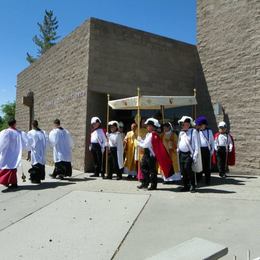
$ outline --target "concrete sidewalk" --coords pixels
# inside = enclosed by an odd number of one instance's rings
[[[1,260],[28,259],[27,255],[34,255],[34,259],[133,259],[137,260],[151,257],[194,237],[198,237],[227,246],[230,253],[221,259],[232,259],[235,254],[238,260],[246,259],[247,249],[251,250],[251,259],[260,256],[260,177],[253,176],[232,175],[226,179],[220,179],[217,175],[213,175],[213,184],[209,187],[199,187],[197,194],[181,193],[177,185],[159,185],[157,191],[149,191],[137,190],[137,181],[129,181],[103,180],[99,178],[89,178],[89,174],[73,170],[73,177],[62,181],[47,178],[41,185],[36,185],[29,182],[22,183],[19,176],[20,187],[17,191],[6,192],[4,187],[0,186],[0,243],[5,252],[12,252],[16,254],[1,255]],[[29,166],[28,162],[22,162],[25,174]],[[87,212],[82,200],[90,200]],[[64,243],[56,244],[53,250],[49,246],[54,244],[64,238]],[[89,218],[99,220],[90,226]],[[109,200],[115,201],[112,207],[107,207]],[[51,174],[52,168],[47,166],[46,172]],[[55,235],[58,240],[50,241]],[[46,229],[49,233],[42,235]],[[54,235],[49,235],[52,229]],[[99,248],[96,243],[102,244]]]

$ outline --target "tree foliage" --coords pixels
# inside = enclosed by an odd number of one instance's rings
[[[57,37],[58,22],[56,17],[54,17],[54,14],[52,10],[48,11],[49,10],[45,10],[44,20],[43,21],[41,25],[41,23],[37,23],[40,32],[39,36],[35,35],[33,38],[33,42],[38,46],[38,56],[36,57],[40,57],[43,54],[54,45],[57,43],[55,42],[59,37],[58,35]],[[29,63],[31,63],[38,59],[34,57],[27,52],[27,56],[26,58]]]
[[[15,118],[15,112],[16,102],[8,102],[8,103],[1,105],[1,109],[3,116],[0,116],[0,131],[8,127],[8,121],[13,118]]]

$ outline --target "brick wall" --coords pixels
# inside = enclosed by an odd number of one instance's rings
[[[228,1],[222,0],[197,0],[197,19],[198,29],[197,33],[198,45],[198,50],[205,75],[209,93],[213,103],[221,102],[225,112],[224,115],[217,117],[217,120],[226,120],[229,125],[236,141],[237,155],[237,167],[243,173],[260,174],[260,132],[259,128],[260,114],[260,0],[232,0]]]
[[[60,118],[63,127],[67,128],[71,133],[75,144],[73,151],[73,164],[74,168],[84,170],[85,153],[86,131],[86,111],[87,89],[88,56],[89,38],[89,22],[86,22],[56,45],[46,52],[41,58],[19,74],[17,82],[17,99],[16,116],[18,123],[18,127],[24,130],[28,131],[29,109],[22,104],[22,97],[27,95],[29,90],[34,93],[34,118],[38,120],[41,128],[49,132],[52,128],[52,123],[55,118]],[[52,155],[50,150],[48,153],[48,163],[52,162]]]

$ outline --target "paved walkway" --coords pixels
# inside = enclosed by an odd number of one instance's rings
[[[131,259],[139,260],[151,257],[194,237],[198,237],[227,246],[230,253],[222,259],[233,259],[233,255],[237,255],[237,260],[246,258],[247,250],[250,249],[252,259],[260,255],[260,180],[259,176],[230,175],[227,179],[220,179],[217,175],[213,175],[213,184],[209,187],[200,187],[197,193],[181,193],[177,185],[159,185],[156,191],[141,191],[136,188],[138,182],[125,180],[119,181],[90,178],[89,174],[73,171],[73,177],[62,181],[47,178],[41,185],[32,184],[28,181],[20,184],[18,191],[6,192],[4,187],[0,186],[0,237],[1,251],[6,253],[1,255],[1,260],[30,259],[112,259]],[[22,162],[25,174],[29,166],[27,162]],[[47,166],[47,173],[51,173],[52,168]]]

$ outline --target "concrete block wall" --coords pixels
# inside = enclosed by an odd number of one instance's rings
[[[236,141],[237,157],[237,169],[241,169],[242,173],[260,174],[260,132],[259,128],[260,114],[260,0],[232,0],[228,1],[224,0],[197,0],[197,30],[198,50],[212,103],[220,102],[224,109],[224,115],[216,118],[218,120],[226,120]]]
[[[38,60],[18,75],[17,84],[17,97],[16,116],[18,123],[18,127],[23,130],[28,131],[29,125],[29,109],[22,104],[22,97],[27,95],[30,90],[34,93],[34,119],[38,120],[41,128],[48,132],[53,128],[53,119],[59,118],[63,127],[67,128],[71,133],[74,141],[73,158],[73,167],[77,169],[84,170],[85,164],[86,123],[88,62],[89,34],[89,22],[86,22],[49,50]],[[52,162],[52,154],[50,150],[48,153],[48,163]]]
[[[89,89],[98,92],[111,94],[111,96],[123,97],[136,95],[136,89],[140,86],[142,95],[193,95],[193,89],[197,88],[197,96],[199,104],[197,108],[197,114],[203,114],[207,115],[212,125],[216,126],[212,115],[213,111],[205,80],[201,66],[196,46],[164,37],[112,23],[93,18],[91,18],[90,29],[90,46],[89,69]]]

